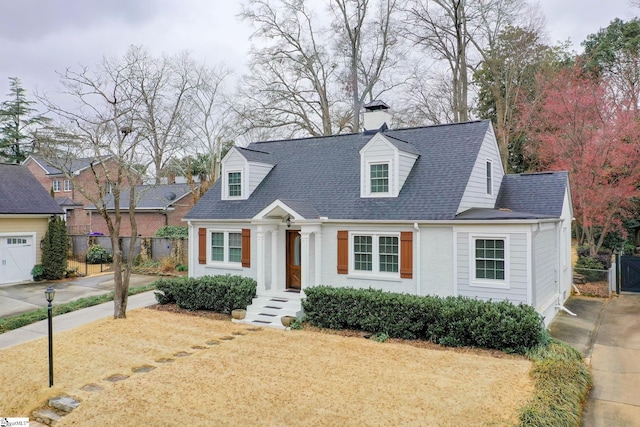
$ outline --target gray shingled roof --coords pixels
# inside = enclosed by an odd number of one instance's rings
[[[136,205],[136,210],[161,210],[170,207],[184,197],[189,194],[192,190],[189,184],[161,184],[157,185],[139,185],[135,186],[135,192],[139,197],[138,201]],[[120,208],[125,210],[129,208],[129,191],[122,191],[120,197]],[[111,195],[107,195],[105,198],[107,209],[114,209],[114,204]],[[176,197],[172,200],[167,199],[167,195],[172,192]],[[85,208],[89,210],[95,210],[95,205],[91,204]]]
[[[411,146],[419,156],[398,197],[394,198],[360,198],[360,150],[372,138],[372,134],[354,134],[292,140],[273,141],[250,144],[246,149],[270,154],[275,166],[247,200],[222,201],[220,180],[213,186],[187,215],[184,219],[250,219],[275,200],[293,200],[306,206],[305,210],[330,219],[381,220],[450,220],[454,218],[481,145],[490,125],[489,120],[464,123],[385,131],[384,135],[394,139],[394,144]]]
[[[64,173],[57,166],[64,167],[64,169],[73,172],[77,172],[89,167],[92,161],[95,162],[96,158],[65,159],[52,160],[51,163],[40,157],[32,156],[32,157],[39,165],[45,169],[47,175],[58,175]],[[98,161],[102,161],[110,157],[108,156],[103,156],[98,158]],[[53,162],[56,166],[52,166]]]
[[[43,214],[47,215],[60,214],[64,213],[58,204],[31,173],[28,168],[21,165],[0,163],[0,214]]]
[[[506,175],[503,179],[495,208],[507,208],[513,211],[535,214],[545,217],[561,217],[565,193],[568,183],[568,174],[565,170],[558,172],[545,172],[539,173]]]

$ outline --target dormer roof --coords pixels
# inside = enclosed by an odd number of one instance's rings
[[[221,200],[222,179],[215,184],[186,216],[185,220],[228,219],[250,219],[276,200],[294,200],[305,205],[319,216],[331,219],[376,220],[450,220],[454,219],[485,138],[491,126],[490,121],[475,121],[466,123],[388,130],[382,135],[390,142],[414,153],[418,158],[397,197],[361,198],[360,151],[374,136],[363,133],[254,143],[238,151],[245,154],[247,149],[259,156],[269,155],[275,165],[246,200]]]

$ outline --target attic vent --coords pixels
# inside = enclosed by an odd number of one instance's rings
[[[366,112],[364,112],[363,125],[365,132],[378,131],[382,131],[386,130],[391,122],[392,117],[389,111],[388,111],[390,107],[382,101],[378,100],[375,100],[363,106]]]

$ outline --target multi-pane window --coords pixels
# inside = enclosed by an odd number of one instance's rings
[[[373,249],[372,240],[372,236],[354,236],[354,269],[360,271],[372,271]]]
[[[353,235],[353,269],[356,271],[378,273],[398,273],[399,269],[399,240],[398,236],[381,235]]]
[[[71,181],[69,180],[64,180],[64,191],[66,192],[71,191]]]
[[[398,238],[390,236],[379,236],[379,261],[380,271],[385,272],[398,272],[398,256],[399,252],[398,243]]]
[[[211,262],[241,263],[242,259],[242,236],[240,232],[215,231],[210,233],[211,239]]]
[[[7,238],[7,245],[26,245],[27,243],[27,239],[21,238]]]
[[[505,241],[501,239],[475,239],[475,275],[476,279],[505,280]]]
[[[389,193],[389,163],[384,163],[382,164],[370,164],[370,181],[371,193]]]
[[[487,161],[486,164],[486,191],[489,196],[493,193],[492,188],[492,165],[491,161]]]
[[[228,243],[229,251],[229,262],[235,262],[240,263],[242,256],[242,240],[241,233],[229,233],[228,236],[229,245]]]
[[[224,232],[211,232],[211,260],[213,261],[224,262]]]
[[[242,196],[242,179],[241,172],[228,172],[228,193],[229,197],[238,197]]]
[[[60,181],[58,180],[54,180],[53,183],[53,191],[56,192],[60,192]]]

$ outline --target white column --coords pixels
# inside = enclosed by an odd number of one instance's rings
[[[263,227],[264,226],[258,225],[257,230],[257,283],[257,291],[262,291],[266,290],[265,283],[265,241]]]
[[[306,231],[301,231],[301,270],[302,268],[301,277],[301,289],[309,285],[310,258],[309,249],[309,240],[310,232],[305,230]]]
[[[315,281],[314,285],[320,285],[322,280],[321,278],[322,276],[321,272],[322,268],[322,234],[319,230],[314,233],[315,245]]]
[[[281,258],[282,257],[277,256],[285,251],[278,251],[278,227],[276,226],[271,232],[271,276],[272,274],[271,283],[271,289],[272,291],[280,288],[280,284],[278,279],[279,275],[278,264]]]

